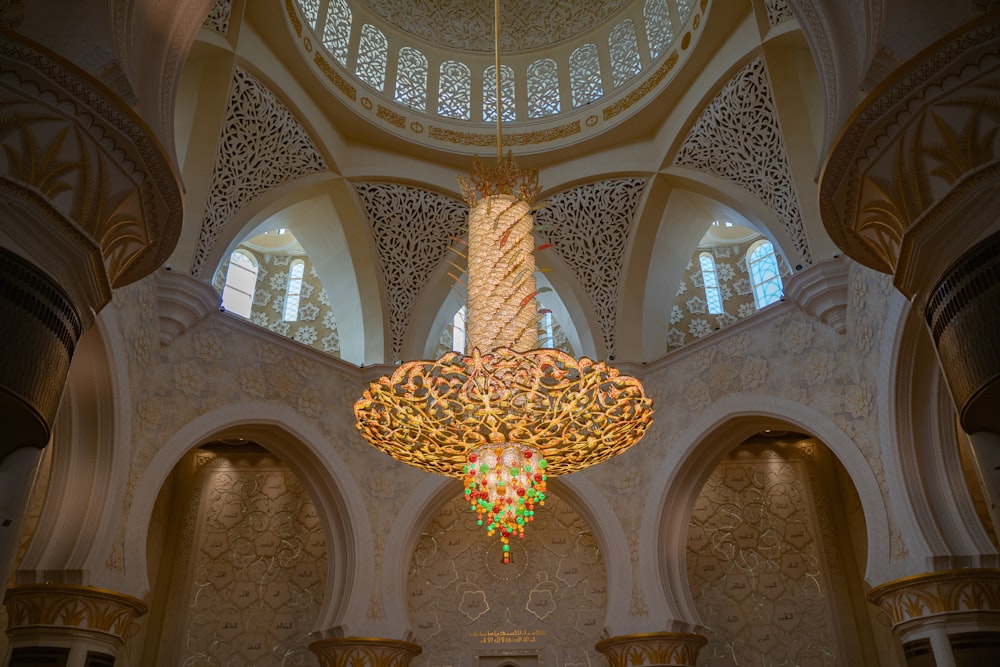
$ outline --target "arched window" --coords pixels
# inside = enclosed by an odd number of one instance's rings
[[[515,120],[515,97],[514,74],[513,69],[505,65],[501,65],[501,90],[503,107],[502,112],[502,121],[511,122]],[[490,66],[484,71],[483,88],[483,121],[488,122],[495,122],[497,118],[496,109],[497,104],[496,95],[496,66]]]
[[[539,336],[538,347],[551,348],[555,348],[555,329],[553,316],[551,312],[547,310],[542,313],[542,317],[539,323]]]
[[[619,86],[641,71],[641,66],[635,29],[631,19],[627,19],[616,26],[609,36],[609,48],[614,86]]]
[[[290,263],[283,314],[283,321],[289,322],[298,320],[299,303],[301,296],[305,265],[304,261],[300,259],[296,259]]]
[[[356,68],[356,74],[363,81],[379,91],[384,90],[388,43],[383,33],[370,24],[365,24],[362,28],[358,53],[358,58]]]
[[[426,111],[427,102],[428,60],[420,51],[411,47],[403,47],[399,50],[397,75],[395,93],[395,100],[399,103],[421,111]]]
[[[453,317],[451,331],[452,329],[452,349],[458,352],[465,353],[466,343],[466,320],[467,310],[466,306],[462,306]]]
[[[702,275],[708,311],[711,314],[722,314],[723,312],[721,292],[714,258],[710,252],[702,252],[699,256],[700,267]]]
[[[527,78],[528,114],[530,118],[538,118],[559,113],[560,109],[560,97],[558,75],[558,66],[555,60],[549,59],[542,59],[531,63],[527,69]]]
[[[300,0],[299,3],[307,22],[310,26],[315,27],[319,11],[319,0]]]
[[[597,45],[593,44],[586,44],[573,51],[569,60],[569,67],[571,94],[573,107],[576,108],[597,100],[603,95],[603,91]]]
[[[248,319],[251,313],[258,271],[258,262],[250,253],[238,249],[231,254],[223,292],[223,305],[226,310]]]
[[[352,14],[346,0],[331,0],[329,4],[326,22],[323,32],[323,45],[332,56],[342,65],[346,65],[347,61],[352,21]]]
[[[780,300],[783,289],[776,256],[773,246],[769,241],[758,241],[748,249],[746,257],[747,267],[750,275],[755,302],[758,309]]]
[[[442,116],[463,120],[471,120],[471,72],[468,66],[460,62],[454,61],[443,61],[440,67],[438,102],[437,113]]]
[[[645,29],[650,52],[650,58],[657,59],[669,45],[673,39],[673,28],[666,0],[646,0],[643,9],[643,16]]]

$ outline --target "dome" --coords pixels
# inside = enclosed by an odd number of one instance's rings
[[[407,139],[452,152],[481,153],[495,147],[497,110],[493,3],[454,0],[450,2],[375,0],[298,0],[287,5],[291,27],[301,43],[303,53],[335,96],[372,124]],[[615,126],[665,90],[697,40],[710,4],[707,0],[603,0],[592,2],[509,0],[501,6],[501,95],[505,145],[522,153],[537,152],[579,142]]]

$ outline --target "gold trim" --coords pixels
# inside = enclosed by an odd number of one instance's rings
[[[508,146],[524,146],[552,141],[571,136],[580,132],[580,120],[575,120],[568,123],[550,128],[528,132],[508,133],[503,136],[503,145]],[[460,145],[471,146],[494,146],[496,136],[477,132],[464,132],[430,125],[427,135],[434,139]]]
[[[666,76],[676,65],[679,61],[679,54],[675,49],[671,54],[651,76],[638,87],[621,99],[603,109],[604,120],[607,121],[626,110],[648,94],[653,89],[659,85]]]
[[[302,24],[294,7],[293,0],[286,0],[285,4],[288,15],[298,37],[302,37]]]
[[[697,661],[698,654],[708,641],[707,637],[696,633],[668,632],[616,636],[595,643],[595,649],[606,656],[611,667],[673,666],[693,667]]]
[[[334,69],[332,65],[325,60],[318,50],[315,55],[314,61],[316,65],[320,70],[343,94],[351,100],[355,101],[357,96],[356,89]]]
[[[878,605],[888,613],[894,626],[910,621],[954,613],[981,612],[1000,613],[1000,569],[988,568],[958,569],[914,575],[881,584],[870,591],[867,596],[869,602]]]
[[[376,113],[377,117],[401,129],[405,129],[406,123],[406,117],[390,109],[379,104]]]
[[[8,611],[8,631],[40,626],[76,628],[110,634],[122,640],[130,624],[149,610],[144,601],[129,595],[106,589],[85,586],[54,584],[23,584],[9,586],[4,601]]]

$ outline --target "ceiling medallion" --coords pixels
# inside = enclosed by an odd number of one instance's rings
[[[540,317],[535,272],[532,205],[539,192],[537,169],[522,171],[511,154],[502,156],[501,95],[497,95],[497,164],[491,167],[475,158],[471,177],[459,178],[469,209],[466,335],[471,353],[449,352],[436,361],[410,361],[370,385],[354,406],[357,428],[372,445],[400,461],[428,471],[464,479],[466,500],[490,535],[499,534],[504,563],[511,562],[510,537],[523,537],[525,525],[533,520],[536,506],[544,505],[547,477],[578,471],[608,459],[637,443],[649,427],[654,410],[639,381],[604,364],[584,357],[578,360],[557,349],[537,349]],[[495,30],[499,33],[499,0],[495,0]],[[496,71],[500,72],[498,49]]]

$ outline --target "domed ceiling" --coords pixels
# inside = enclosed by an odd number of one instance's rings
[[[494,36],[494,4],[486,0],[355,0],[399,30],[443,48],[477,52],[492,52]],[[568,0],[505,0],[501,4],[501,49],[508,53],[540,48],[566,41],[593,29],[629,5],[634,0],[590,0],[583,2]]]

